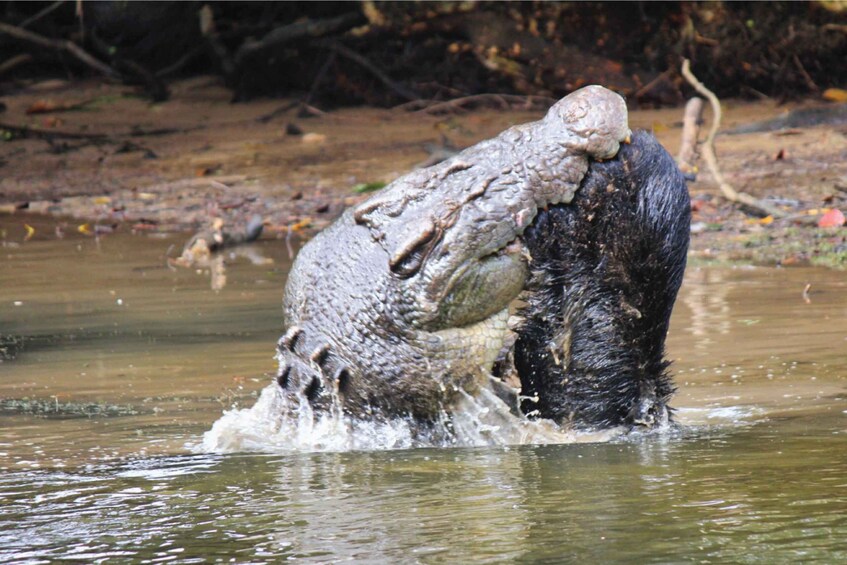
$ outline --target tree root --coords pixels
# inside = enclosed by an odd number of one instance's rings
[[[28,53],[24,53],[12,57],[0,64],[0,76],[10,71],[20,65],[28,63],[32,61],[33,57]]]
[[[66,51],[91,68],[109,77],[114,77],[119,74],[108,65],[98,60],[74,43],[68,40],[54,40],[23,29],[19,27],[0,22],[0,33],[4,33],[24,41],[48,48],[61,51]]]
[[[394,81],[366,58],[336,41],[318,41],[317,45],[324,48],[329,49],[341,56],[361,66],[377,78],[381,82],[399,96],[407,100],[414,101],[419,100],[421,97],[414,92],[400,84]]]

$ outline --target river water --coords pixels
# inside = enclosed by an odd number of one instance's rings
[[[92,238],[65,224],[59,239],[54,218],[0,215],[0,563],[77,562],[210,562],[267,563],[290,559],[308,562],[358,561],[391,563],[550,562],[846,562],[847,548],[847,277],[839,271],[691,265],[674,314],[668,347],[679,390],[674,400],[678,429],[609,438],[569,436],[536,429],[521,434],[461,438],[450,446],[412,447],[401,425],[323,434],[321,441],[287,442],[270,428],[273,388],[253,407],[272,378],[274,345],[283,328],[280,301],[289,262],[284,242],[266,240],[211,268],[174,268],[167,263],[185,237],[118,233]],[[27,242],[25,221],[37,230]]]

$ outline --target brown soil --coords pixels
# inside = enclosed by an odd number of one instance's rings
[[[126,88],[93,82],[40,84],[2,100],[7,109],[0,116],[2,124],[39,130],[6,130],[6,140],[0,142],[0,211],[19,214],[22,227],[28,212],[48,213],[110,227],[119,224],[146,231],[198,230],[217,216],[236,226],[257,212],[269,223],[265,237],[283,236],[292,229],[310,233],[324,226],[346,207],[368,196],[355,191],[363,183],[388,182],[428,159],[427,144],[438,144],[444,136],[460,148],[493,135],[510,125],[538,118],[543,112],[485,111],[438,116],[400,110],[354,108],[316,116],[297,117],[295,108],[264,122],[258,120],[284,105],[283,101],[256,101],[246,104],[229,104],[230,94],[215,78],[196,78],[172,85],[172,99],[155,105],[128,94]],[[801,262],[847,265],[847,228],[823,230],[815,225],[824,207],[847,209],[847,126],[823,125],[787,131],[718,136],[717,153],[727,181],[754,196],[773,199],[790,217],[770,222],[749,215],[721,199],[709,174],[703,171],[690,186],[694,203],[693,258]],[[633,127],[651,130],[673,155],[678,151],[682,109],[634,110],[629,118]],[[725,101],[723,129],[777,116],[790,108],[768,101],[752,103]],[[87,101],[81,110],[27,115],[26,110],[41,102],[68,104]],[[75,139],[44,139],[52,133],[103,134],[107,137]],[[289,124],[300,130],[301,134],[286,132]],[[26,235],[23,226],[20,234],[6,234],[13,239]]]

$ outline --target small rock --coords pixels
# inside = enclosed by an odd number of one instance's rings
[[[325,143],[327,138],[326,135],[311,132],[306,134],[302,136],[302,142],[308,144],[321,144]]]

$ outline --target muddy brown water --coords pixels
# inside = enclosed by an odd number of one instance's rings
[[[838,271],[691,265],[675,310],[668,347],[679,389],[674,401],[680,429],[583,443],[455,446],[408,449],[294,450],[270,444],[253,452],[204,449],[204,435],[227,409],[250,407],[271,379],[275,341],[283,328],[280,300],[289,263],[284,243],[265,239],[246,252],[226,259],[226,286],[212,290],[209,269],[171,269],[165,259],[186,237],[133,235],[121,232],[96,239],[78,234],[71,223],[61,240],[54,236],[56,220],[34,216],[0,216],[0,415],[0,562],[277,562],[287,558],[311,562],[357,561],[395,563],[436,562],[845,562],[847,550],[847,278]],[[35,238],[25,242],[24,221],[36,228]]]

